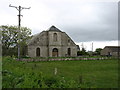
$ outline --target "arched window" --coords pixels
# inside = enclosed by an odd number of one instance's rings
[[[55,47],[52,51],[52,56],[54,57],[58,57],[58,49],[56,48]]]
[[[36,56],[39,57],[40,55],[40,48],[36,48]]]
[[[70,39],[68,39],[68,43],[70,43]]]
[[[68,48],[68,56],[72,55],[71,54],[71,48]]]
[[[57,33],[54,33],[53,36],[53,40],[56,41],[57,41]]]

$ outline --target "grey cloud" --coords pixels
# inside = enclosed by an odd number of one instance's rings
[[[116,30],[104,29],[98,28],[95,30],[90,30],[92,31],[85,29],[87,28],[83,28],[77,27],[78,28],[74,27],[69,27],[71,28],[66,28],[65,32],[72,37],[72,38],[75,42],[79,42],[94,41],[104,41],[117,40],[118,38],[118,31]]]
[[[85,20],[85,18],[81,19],[80,16],[80,12],[72,11],[75,9],[70,8],[68,12],[64,13],[61,13],[57,19],[57,25],[61,27],[62,27],[62,29],[70,35],[75,42],[88,41],[106,41],[117,40],[118,38],[118,29],[117,31],[118,24],[117,26],[118,22],[118,18],[117,15],[118,17],[117,7],[117,3],[113,3],[110,2],[106,3],[101,3],[93,4],[93,7],[94,5],[97,11],[95,12],[94,13],[95,16],[89,16],[94,18],[91,19],[91,17],[89,20]],[[96,19],[93,17],[98,17],[98,20],[94,20]],[[71,11],[71,15],[70,13]],[[83,20],[83,24],[82,22]]]
[[[80,3],[80,1],[72,2],[64,1],[56,1],[52,0],[50,1],[44,0],[41,2],[45,4],[48,9],[52,11],[50,13],[54,14],[55,17],[53,18],[54,22],[55,23],[51,23],[51,25],[55,25],[57,27],[61,30],[65,32],[76,42],[93,41],[100,41],[117,40],[118,38],[118,32],[117,27],[118,21],[117,23],[118,17],[117,2],[104,2],[84,3]],[[83,5],[89,5],[93,7],[94,8],[94,12],[92,14],[84,15],[81,10],[81,6],[85,6]]]

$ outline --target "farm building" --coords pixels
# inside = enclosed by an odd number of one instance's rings
[[[120,57],[120,46],[107,46],[101,51],[101,55],[106,56],[118,56],[119,55]]]
[[[64,32],[63,32],[54,26],[51,26],[48,30],[44,31],[42,31],[42,32],[35,35],[33,37],[29,42],[28,45],[28,56],[31,57],[64,57],[68,56],[69,57],[73,57],[77,56],[78,47],[68,35]]]

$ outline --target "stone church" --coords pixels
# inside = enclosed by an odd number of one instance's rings
[[[64,32],[63,32],[54,26],[51,26],[48,30],[44,31],[33,36],[32,38],[28,43],[28,56],[31,57],[76,57],[77,55],[77,48],[78,48],[77,46],[69,36]]]

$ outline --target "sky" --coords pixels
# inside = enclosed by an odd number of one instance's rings
[[[17,18],[18,13],[17,9],[9,6],[10,3],[13,6],[32,7],[29,9],[23,9],[20,13],[24,16],[22,17],[21,18],[21,26],[27,27],[31,29],[33,35],[37,33],[41,32],[44,30],[46,30],[53,25],[55,26],[62,31],[67,33],[72,39],[73,41],[81,47],[82,44],[87,51],[91,51],[92,49],[92,42],[94,51],[97,48],[103,48],[106,46],[117,46],[118,44],[118,0],[0,0],[0,25],[18,25],[18,16]]]

